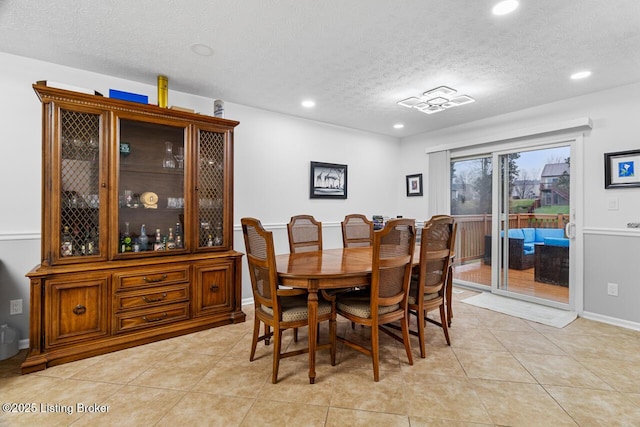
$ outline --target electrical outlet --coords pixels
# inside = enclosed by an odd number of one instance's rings
[[[17,299],[19,300],[11,300],[10,303],[10,313],[8,314],[13,315],[22,314],[23,310],[22,306],[23,300],[21,299]]]
[[[618,296],[618,284],[612,283],[608,283],[607,286],[607,294],[611,296]]]

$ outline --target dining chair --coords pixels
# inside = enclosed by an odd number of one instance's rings
[[[296,253],[322,250],[322,223],[318,221],[311,215],[297,215],[291,217],[290,221],[287,226],[289,245],[291,253]]]
[[[371,246],[373,233],[373,222],[367,219],[365,215],[359,214],[350,214],[345,216],[344,220],[341,223],[342,227],[343,247],[364,247]]]
[[[309,352],[308,348],[282,352],[282,332],[287,329],[291,329],[308,326],[307,291],[303,289],[280,288],[277,283],[277,273],[272,232],[265,230],[259,220],[252,218],[242,218],[241,222],[244,237],[255,308],[255,315],[250,357],[250,361],[254,361],[257,343],[264,340],[268,343],[269,338],[273,337],[273,358],[272,383],[276,383],[281,359]],[[318,322],[329,321],[329,334],[331,357],[331,364],[335,366],[336,342],[336,314],[330,302],[320,298],[318,305]],[[265,334],[260,337],[260,329],[261,321],[265,326]]]
[[[391,219],[384,228],[373,233],[371,282],[369,287],[357,291],[338,294],[336,304],[338,314],[355,323],[370,327],[371,345],[368,349],[359,343],[341,337],[337,338],[346,345],[371,357],[373,363],[374,381],[379,381],[379,331],[383,331],[404,344],[409,363],[413,364],[410,345],[407,309],[409,283],[412,269],[412,259],[415,241],[415,221],[411,219]],[[402,339],[381,326],[397,321],[401,321]]]
[[[444,215],[438,215],[425,222],[421,237],[419,273],[412,275],[409,293],[408,304],[409,315],[414,314],[417,319],[417,332],[412,330],[410,332],[418,337],[419,341],[421,358],[426,358],[425,329],[426,321],[440,326],[443,330],[447,344],[450,345],[450,338],[448,332],[448,318],[445,308],[447,297],[447,287],[450,286],[451,264],[457,226],[453,217]],[[440,322],[428,317],[428,312],[439,308],[440,314]]]
[[[452,290],[454,273],[453,271],[454,267],[455,253],[455,248],[457,236],[457,232],[453,235],[453,240],[451,244],[450,259],[448,269],[448,273],[446,287],[446,293],[447,319],[447,323],[450,328],[452,324],[453,313],[452,304]],[[431,219],[436,219],[440,217],[449,217],[449,215],[434,215]],[[419,232],[417,238],[422,234]],[[415,243],[418,244],[418,241]],[[457,230],[457,224],[456,227]]]

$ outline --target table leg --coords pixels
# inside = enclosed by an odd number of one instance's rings
[[[447,316],[447,320],[448,326],[451,326],[453,316],[452,307],[452,296],[453,268],[450,264],[447,280],[446,289],[446,294]]]
[[[317,318],[318,306],[318,289],[309,289],[308,298],[308,335],[309,357],[309,380],[310,384],[314,384],[316,375],[315,368],[316,345],[317,339],[317,328],[318,322]]]

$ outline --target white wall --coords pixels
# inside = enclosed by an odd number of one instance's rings
[[[585,317],[592,317],[614,323],[625,324],[640,329],[640,284],[637,267],[625,256],[608,256],[615,247],[614,253],[631,253],[638,259],[636,249],[640,241],[640,232],[626,228],[627,222],[640,222],[640,188],[616,189],[604,190],[604,153],[636,149],[640,149],[640,140],[638,136],[638,119],[640,115],[640,84],[633,84],[512,113],[404,139],[401,145],[401,162],[426,175],[426,161],[422,160],[427,147],[452,145],[467,141],[491,140],[491,136],[502,135],[510,131],[533,128],[552,123],[560,123],[582,117],[590,117],[594,123],[592,129],[585,133],[583,148],[584,174],[575,178],[584,180],[584,204],[578,207],[583,212],[584,260],[578,260],[584,279],[583,285],[584,297],[583,304]],[[607,282],[619,283],[619,297],[611,297],[606,294]],[[401,201],[398,208],[415,215],[411,200]],[[619,203],[619,209],[615,211],[608,210],[608,202],[615,198]]]
[[[240,121],[235,134],[235,176],[234,247],[244,253],[244,245],[239,225],[242,216],[258,217],[274,234],[277,252],[289,251],[285,225],[293,214],[309,213],[324,222],[324,247],[336,247],[341,245],[339,222],[350,212],[396,216],[397,188],[404,190],[404,175],[398,175],[399,143],[397,139],[278,114],[226,102],[226,117]],[[149,76],[149,85],[0,53],[0,92],[3,96],[0,106],[0,139],[4,150],[3,165],[0,169],[0,285],[0,323],[6,322],[20,330],[23,339],[28,337],[29,282],[23,275],[40,262],[41,172],[41,105],[31,86],[38,80],[52,80],[97,90],[106,95],[111,88],[149,95],[149,103],[156,103],[155,76]],[[348,164],[348,198],[344,200],[327,200],[309,199],[309,161]],[[169,79],[169,104],[192,108],[204,114],[213,114],[213,99],[172,91]],[[24,315],[9,316],[9,299],[24,299]],[[249,277],[243,260],[243,299],[252,298]]]

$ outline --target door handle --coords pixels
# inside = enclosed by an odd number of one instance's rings
[[[569,222],[565,225],[565,233],[568,239],[573,239],[575,238],[575,223]]]

